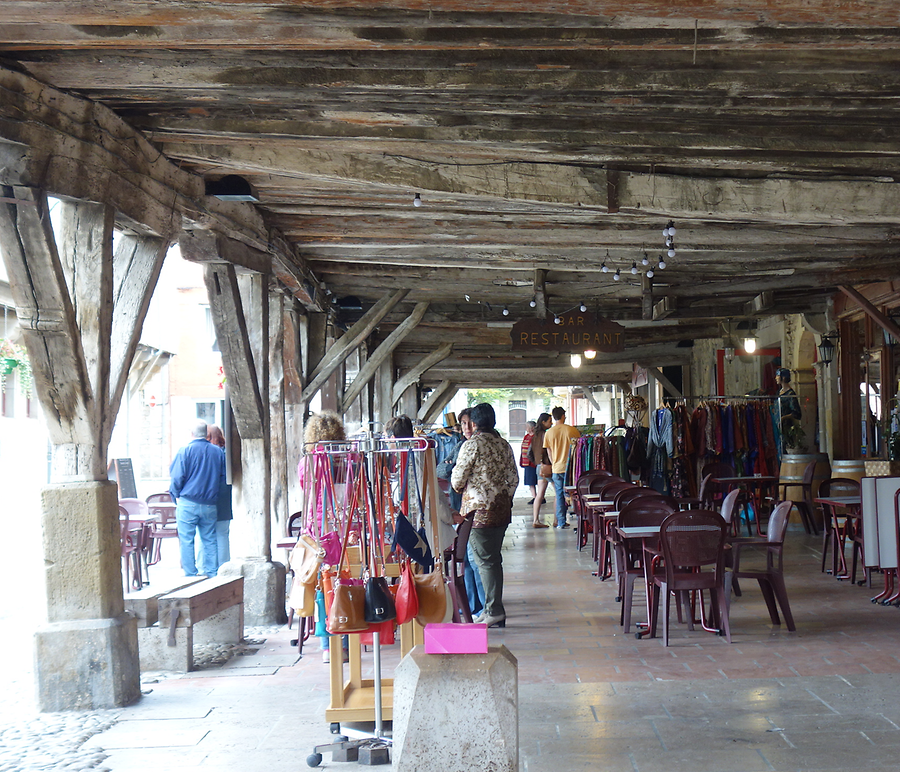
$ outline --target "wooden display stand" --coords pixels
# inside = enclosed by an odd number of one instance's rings
[[[330,664],[330,684],[331,702],[324,715],[327,722],[356,721],[372,721],[375,717],[375,691],[374,680],[362,678],[361,654],[362,648],[359,634],[350,634],[349,639],[348,661],[349,677],[345,682],[343,657],[339,655],[342,644],[340,635],[330,636],[330,649],[332,653]],[[399,626],[401,659],[416,645],[424,644],[423,627],[414,620]],[[393,679],[383,679],[381,680],[382,690],[382,713],[384,720],[393,720]]]

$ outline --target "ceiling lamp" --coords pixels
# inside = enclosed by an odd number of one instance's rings
[[[578,309],[582,312],[586,312],[587,308],[586,304],[582,301]]]
[[[827,365],[833,361],[836,347],[832,339],[838,337],[837,333],[829,333],[821,337],[821,341],[818,345],[819,361],[824,364]]]
[[[631,268],[631,272],[634,276],[635,275],[639,272],[638,271],[637,265],[635,261],[634,260]]]
[[[533,296],[529,303],[530,308],[535,308],[537,304],[536,300],[536,296]]]
[[[582,357],[578,354],[570,354],[570,361],[572,368],[579,368],[582,363]]]
[[[502,311],[502,315],[504,316],[508,316],[510,312],[507,306],[504,306]]]
[[[620,272],[618,268],[617,268],[613,278],[614,278],[615,281],[619,281],[620,279]]]
[[[649,278],[653,278],[655,274],[653,269],[651,266],[646,272],[646,276]]]
[[[421,207],[423,202],[422,201],[420,194],[418,192],[414,194],[413,205],[416,207]]]
[[[730,346],[726,346],[724,350],[724,357],[725,361],[729,362],[729,363],[733,361],[735,357],[735,349]]]
[[[554,324],[558,325],[562,324],[562,320],[558,315],[554,314]]]
[[[597,353],[597,351],[593,350],[586,350],[582,353],[586,359],[592,360],[596,357]]]
[[[662,270],[666,268],[666,262],[663,256],[660,255],[658,262],[658,269]]]
[[[243,177],[236,175],[228,175],[220,179],[205,181],[205,194],[223,201],[254,202],[260,201],[249,182]]]
[[[663,230],[664,237],[669,238],[674,238],[676,231],[673,219],[672,221],[671,219]]]
[[[650,261],[648,256],[646,252],[645,252],[642,259],[642,265],[644,266],[648,266]]]
[[[757,347],[757,342],[755,337],[751,332],[751,336],[746,337],[743,342],[743,348],[746,353],[751,354],[755,352]]]

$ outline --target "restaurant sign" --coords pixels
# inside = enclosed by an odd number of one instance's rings
[[[563,313],[558,316],[561,323],[556,324],[552,315],[545,319],[533,318],[521,319],[514,324],[511,332],[512,350],[522,351],[545,350],[572,353],[582,353],[587,350],[609,353],[623,351],[625,342],[624,336],[625,328],[614,322],[589,313],[576,310]]]

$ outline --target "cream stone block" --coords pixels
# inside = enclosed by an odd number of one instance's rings
[[[392,772],[470,772],[477,769],[493,772],[518,772],[518,695],[517,660],[505,646],[490,648],[487,654],[429,655],[417,645],[400,663],[395,674],[393,688],[393,733]]]

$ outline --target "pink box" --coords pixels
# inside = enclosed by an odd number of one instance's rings
[[[424,645],[426,654],[486,654],[488,650],[487,624],[476,624],[432,623],[424,626]]]

